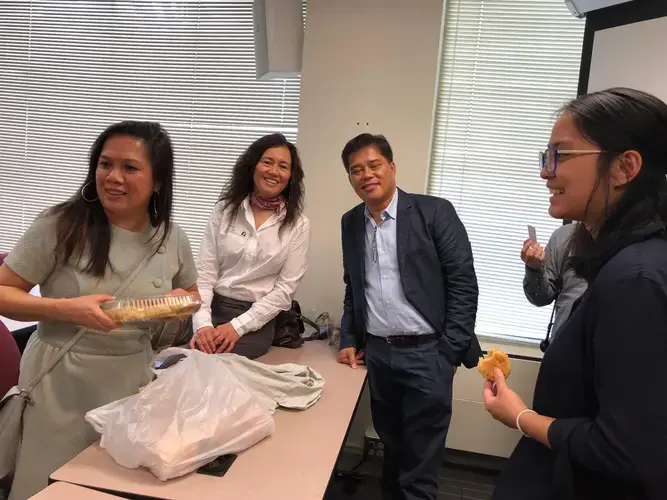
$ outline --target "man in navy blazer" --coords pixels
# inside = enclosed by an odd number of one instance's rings
[[[365,133],[349,141],[342,152],[342,160],[352,186],[363,202],[342,216],[342,238],[345,290],[339,361],[355,368],[360,364],[367,364],[374,426],[385,447],[382,486],[384,498],[410,500],[437,499],[437,470],[443,459],[451,412],[453,375],[458,365],[475,367],[482,352],[474,332],[478,295],[478,289],[472,253],[466,231],[451,203],[442,198],[407,193],[397,188],[392,149],[384,136]]]

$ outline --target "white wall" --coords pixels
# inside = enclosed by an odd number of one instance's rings
[[[340,223],[341,215],[359,202],[349,183],[340,159],[341,150],[349,139],[362,132],[384,133],[395,151],[399,185],[405,190],[423,192],[428,160],[443,0],[309,0],[304,45],[298,143],[306,175],[307,203],[306,214],[311,218],[313,232],[309,271],[300,287],[299,298],[307,309],[327,310],[335,317],[341,317],[343,292]]]
[[[664,54],[665,47],[667,43],[667,17],[601,30],[595,33],[589,79],[588,91],[591,92],[605,89],[614,86],[622,86],[635,88],[652,93],[663,100],[667,101],[667,59]]]
[[[312,222],[312,243],[309,269],[297,297],[305,310],[329,311],[336,320],[341,316],[343,295],[340,217],[359,201],[349,184],[340,159],[341,150],[347,141],[362,131],[385,134],[394,149],[399,186],[410,192],[424,192],[427,178],[438,68],[443,9],[443,0],[309,0],[304,44],[298,144],[306,173],[307,206],[306,211]],[[459,370],[455,378],[453,419],[448,442],[448,447],[507,457],[515,445],[516,433],[494,423],[484,410],[481,403],[482,380],[476,370]],[[530,402],[538,363],[516,362],[511,383]],[[371,427],[368,394],[365,394],[350,437],[352,446],[362,446],[364,432]],[[539,356],[539,350],[519,346],[495,345],[513,353]]]

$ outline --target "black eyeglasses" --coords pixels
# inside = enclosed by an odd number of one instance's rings
[[[564,156],[577,155],[600,154],[606,152],[602,150],[586,150],[564,149],[560,149],[553,147],[549,147],[544,151],[539,153],[540,170],[544,169],[551,174],[555,174],[558,164],[559,157]]]

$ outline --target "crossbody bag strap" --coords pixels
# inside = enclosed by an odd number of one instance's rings
[[[29,384],[25,389],[20,392],[25,395],[29,395],[37,384],[39,384],[43,377],[52,370],[55,366],[71,349],[82,337],[89,329],[85,327],[80,327],[72,338],[50,359],[44,368]],[[148,253],[127,279],[118,287],[113,292],[114,297],[122,294],[131,283],[146,266],[153,255]]]

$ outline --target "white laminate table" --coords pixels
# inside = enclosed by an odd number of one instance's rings
[[[64,481],[117,494],[175,500],[183,500],[217,498],[247,500],[322,500],[336,463],[365,382],[367,371],[363,368],[353,369],[337,362],[336,353],[325,341],[312,341],[297,349],[273,348],[260,361],[270,364],[293,363],[311,366],[325,378],[325,385],[322,397],[314,406],[302,412],[279,410],[274,414],[276,427],[273,435],[240,454],[223,478],[194,473],[162,483],[146,469],[126,469],[117,464],[99,444],[94,444],[51,475],[51,481]]]
[[[121,498],[116,496],[89,489],[64,482],[58,482],[52,484],[32,497],[31,500],[111,500]]]

